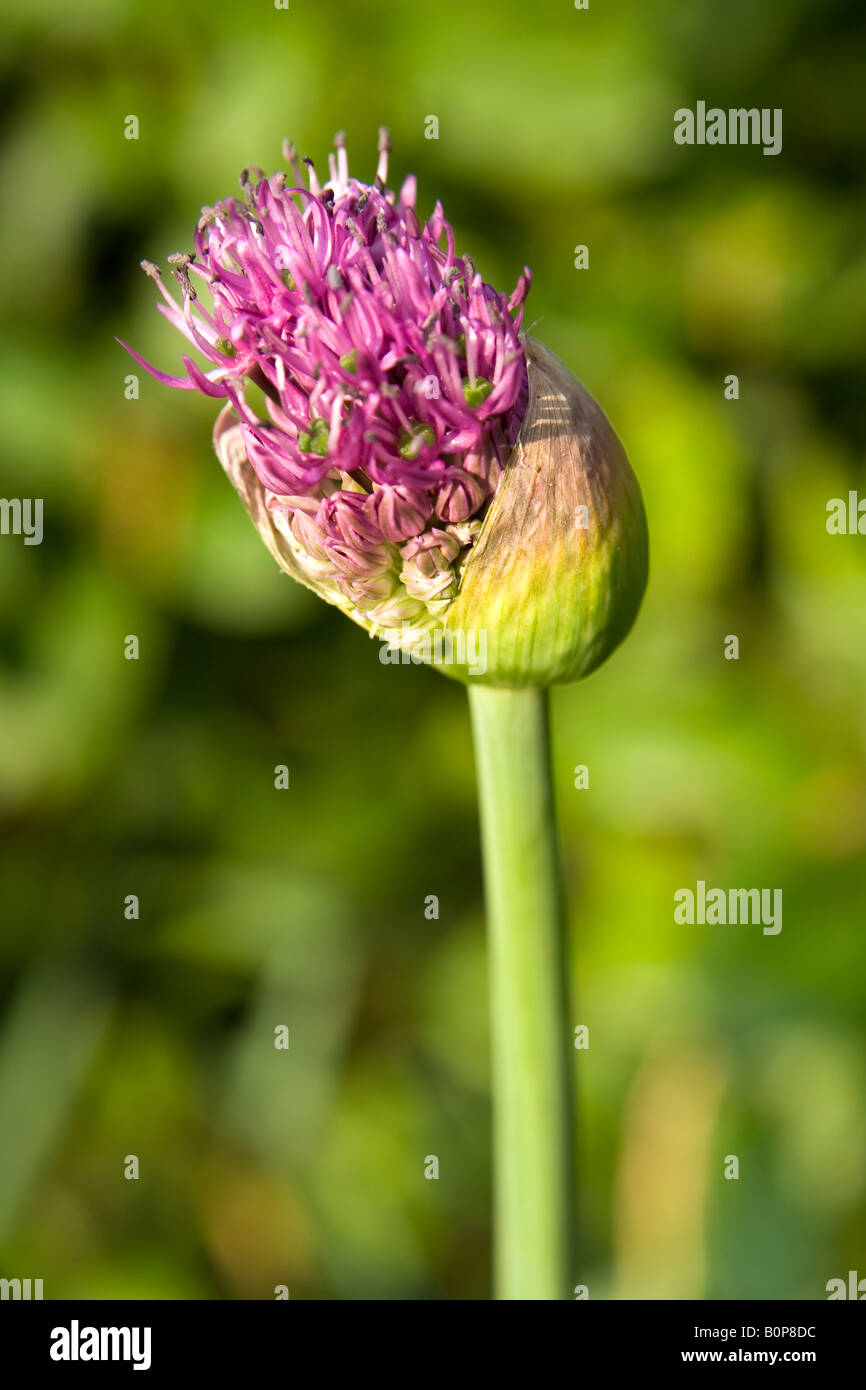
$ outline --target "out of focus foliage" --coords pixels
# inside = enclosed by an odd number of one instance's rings
[[[378,124],[392,127],[394,180],[414,169],[425,212],[438,196],[485,277],[508,288],[526,261],[535,274],[526,323],[578,373],[612,416],[644,487],[653,546],[651,587],[635,633],[601,673],[555,697],[555,767],[572,904],[575,1022],[589,1025],[590,1050],[575,1054],[580,1102],[581,1281],[595,1297],[823,1298],[827,1279],[866,1266],[866,1072],[864,938],[866,819],[866,538],[826,534],[825,503],[864,481],[866,42],[854,0],[705,0],[541,5],[292,0],[291,9],[161,0],[7,0],[2,19],[1,403],[3,496],[44,498],[44,544],[0,536],[0,808],[3,818],[0,966],[0,1275],[44,1278],[46,1297],[269,1298],[280,1283],[296,1298],[486,1298],[490,1171],[484,938],[471,747],[463,691],[427,669],[380,665],[376,643],[277,573],[210,453],[211,405],[141,377],[140,399],[125,400],[122,336],[170,370],[182,350],[137,262],[189,248],[198,207],[232,191],[244,165],[278,168],[284,134],[323,165],[334,129],[345,126],[353,170],[372,177]],[[673,110],[696,103],[784,109],[784,151],[675,146]],[[673,892],[696,881],[784,889],[784,928],[674,926]],[[740,1157],[740,1180],[723,1179],[726,1154]],[[290,767],[290,790],[274,790],[275,765]],[[726,635],[740,636],[739,661],[723,659]],[[276,1025],[290,1027],[290,1051],[273,1048]],[[427,1154],[440,1157],[440,1181],[424,1180]],[[727,374],[740,376],[740,400],[723,398]],[[140,660],[123,659],[126,635],[139,636]],[[574,789],[575,765],[589,765],[590,789]],[[575,245],[589,246],[589,270],[574,269]],[[139,1181],[122,1177],[129,1154],[140,1158]],[[127,115],[139,116],[140,139],[123,138]],[[428,894],[440,896],[439,920],[424,918]],[[139,920],[123,915],[128,894],[140,897]]]

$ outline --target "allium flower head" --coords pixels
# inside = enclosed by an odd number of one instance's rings
[[[416,179],[407,177],[398,195],[386,188],[389,136],[381,130],[375,181],[367,185],[349,176],[344,137],[336,135],[328,181],[321,185],[309,159],[305,184],[293,145],[283,150],[294,179],[247,169],[241,177],[242,198],[230,197],[201,213],[192,253],[168,257],[182,294],[180,304],[168,293],[155,266],[142,262],[164,296],[159,308],[211,365],[206,371],[184,355],[185,376],[168,376],[128,350],[159,381],[227,401],[214,426],[215,450],[280,567],[376,635],[411,648],[434,631],[447,630],[452,612],[477,628],[505,610],[476,573],[472,587],[465,582],[474,551],[491,553],[488,521],[503,475],[527,459],[522,441],[539,422],[525,419],[529,401],[550,413],[550,402],[529,379],[533,352],[519,331],[531,273],[525,267],[510,298],[484,282],[467,255],[456,255],[454,234],[438,201],[423,225],[416,212]],[[489,679],[543,684],[585,673],[607,654],[604,632],[590,631],[576,611],[566,650],[551,656],[533,635],[526,651],[517,631],[500,635],[505,665],[494,663]],[[548,528],[534,510],[556,491],[547,479],[529,506],[516,508],[526,534],[516,534],[514,513],[502,529],[527,568],[515,591],[545,590],[544,603],[558,605],[531,539]],[[590,621],[623,628],[623,605],[589,602]],[[609,540],[612,557],[622,539],[600,509],[597,541]],[[554,547],[557,566],[581,555],[560,537]],[[469,589],[486,600],[477,610],[454,601]],[[265,405],[255,410],[248,383],[260,388]],[[569,622],[557,611],[556,633]]]
[[[155,266],[143,263],[163,294],[162,312],[212,364],[206,372],[184,355],[185,377],[169,376],[132,354],[151,374],[167,384],[227,399],[229,411],[220,416],[215,440],[224,463],[247,458],[262,488],[273,531],[293,573],[375,633],[407,622],[425,628],[437,623],[457,590],[461,567],[507,460],[527,398],[525,353],[518,332],[530,275],[525,269],[510,299],[484,282],[467,256],[456,256],[453,231],[438,202],[423,226],[415,212],[416,181],[409,177],[397,196],[386,188],[388,139],[382,130],[374,184],[351,179],[343,136],[336,136],[328,182],[321,186],[309,160],[307,188],[291,144],[284,151],[296,179],[247,170],[240,180],[244,195],[204,209],[195,237],[195,254],[170,257],[182,294],[181,306],[168,293]],[[261,418],[246,401],[245,379],[264,390],[269,417]]]

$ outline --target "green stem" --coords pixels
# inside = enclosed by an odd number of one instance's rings
[[[493,1075],[494,1207],[496,1296],[501,1299],[562,1299],[571,1296],[574,1211],[574,1123],[563,896],[551,779],[547,693],[533,688],[509,689],[471,685],[469,689],[479,787],[489,938]]]

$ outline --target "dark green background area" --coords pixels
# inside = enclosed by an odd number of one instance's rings
[[[489,1109],[485,956],[472,752],[463,690],[428,669],[380,665],[377,643],[276,572],[210,452],[211,403],[142,378],[140,400],[124,400],[123,336],[166,370],[178,370],[182,341],[160,316],[138,262],[189,248],[199,207],[231,192],[244,165],[278,168],[285,134],[324,169],[333,131],[346,128],[352,172],[373,177],[377,125],[393,130],[392,185],[414,170],[423,215],[437,198],[486,279],[509,290],[526,262],[535,272],[525,323],[579,375],[613,418],[644,489],[653,542],[651,586],[634,635],[599,674],[554,696],[554,763],[570,892],[576,1024],[589,1025],[590,1050],[575,1054],[580,1099],[581,1281],[594,1297],[824,1298],[827,1279],[866,1268],[866,1090],[864,928],[866,821],[866,537],[827,535],[826,501],[864,484],[866,44],[857,5],[832,0],[562,3],[269,3],[7,0],[1,25],[2,496],[44,498],[43,546],[0,536],[0,812],[3,820],[0,990],[0,1277],[43,1277],[46,1297],[269,1298],[280,1283],[296,1298],[485,1298],[489,1289]],[[673,112],[697,103],[784,108],[784,151],[675,146]],[[713,885],[783,888],[784,928],[675,926],[672,894],[701,878]],[[291,1028],[290,1051],[273,1049],[274,1025]],[[123,660],[124,636],[139,635],[140,661]],[[740,636],[740,661],[723,659],[725,635]],[[740,400],[724,400],[726,374],[740,376]],[[274,767],[290,766],[290,790],[274,790]],[[124,920],[127,894],[140,895],[140,920]],[[140,1180],[123,1180],[127,1154],[140,1157]],[[140,140],[122,138],[127,114],[139,116]],[[575,245],[589,245],[589,270],[574,269]],[[574,789],[575,765],[589,766],[590,789]],[[440,896],[439,920],[424,918],[426,895]],[[722,1177],[729,1154],[740,1157],[739,1181]],[[439,1182],[423,1179],[428,1154],[440,1160]],[[439,117],[439,141],[424,139],[426,116]]]

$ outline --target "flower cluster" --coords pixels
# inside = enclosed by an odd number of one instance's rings
[[[463,566],[518,432],[527,399],[527,367],[519,326],[531,276],[525,269],[510,299],[484,282],[467,256],[456,256],[453,233],[438,202],[425,225],[417,219],[415,178],[407,178],[397,196],[386,188],[388,136],[381,131],[376,179],[371,186],[350,178],[344,138],[337,135],[327,183],[320,185],[310,160],[306,188],[294,149],[288,142],[284,150],[296,183],[248,169],[241,178],[243,195],[204,210],[195,235],[195,254],[170,257],[183,296],[181,305],[166,291],[156,267],[143,263],[164,295],[163,312],[212,365],[206,372],[184,355],[185,377],[168,376],[131,353],[159,381],[226,400],[235,415],[247,457],[262,487],[274,524],[293,552],[295,570],[375,632],[407,621],[423,627],[438,623],[457,591]],[[262,389],[268,414],[251,408],[247,381]]]

